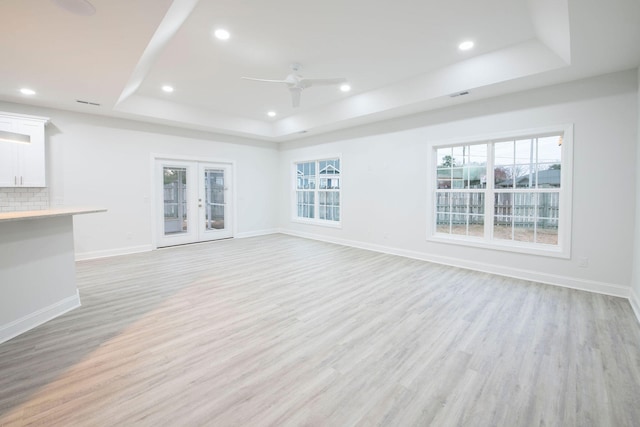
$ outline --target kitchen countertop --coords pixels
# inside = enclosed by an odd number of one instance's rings
[[[27,220],[72,215],[93,213],[106,212],[107,208],[91,207],[56,207],[47,209],[28,211],[20,211],[4,212],[0,213],[0,222]]]

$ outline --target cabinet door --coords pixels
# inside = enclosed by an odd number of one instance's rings
[[[17,144],[17,154],[19,175],[18,179],[18,185],[24,187],[46,187],[44,132],[44,126],[42,122],[20,121],[17,125],[17,133],[30,135],[31,143]]]
[[[0,140],[0,187],[13,187],[17,185],[17,143],[9,142]],[[0,117],[0,131],[11,132],[16,132],[14,125],[14,121],[8,118]]]

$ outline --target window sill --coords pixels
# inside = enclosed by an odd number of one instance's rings
[[[321,220],[310,219],[292,218],[291,221],[292,222],[309,225],[319,226],[331,228],[335,228],[342,229],[341,222]]]
[[[570,253],[568,249],[564,249],[559,246],[544,245],[540,244],[536,245],[523,242],[503,241],[496,240],[488,241],[483,238],[475,238],[463,236],[454,236],[442,234],[435,234],[428,237],[427,241],[473,247],[485,249],[495,250],[527,254],[532,255],[566,259],[570,259]]]

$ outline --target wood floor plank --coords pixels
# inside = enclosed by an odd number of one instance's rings
[[[90,425],[339,426],[590,426],[640,426],[640,327],[626,300],[282,235],[274,235],[162,249],[147,253],[80,262],[76,265],[82,307],[0,345],[0,426],[51,425],[78,426]]]

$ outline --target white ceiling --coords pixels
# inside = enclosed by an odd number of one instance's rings
[[[411,0],[326,0],[314,2],[295,0],[173,0],[90,0],[97,10],[93,16],[74,15],[47,0],[1,0],[0,5],[0,100],[135,119],[274,141],[282,141],[402,115],[453,105],[496,95],[640,66],[640,0]],[[240,79],[244,76],[283,80],[292,62],[303,63],[302,75],[313,78],[346,77],[353,90],[344,94],[335,86],[312,87],[304,90],[300,107],[294,109],[285,86]],[[213,30],[222,27],[231,32],[230,40],[222,41],[212,36]],[[456,46],[465,39],[475,40],[475,48],[462,53]],[[36,90],[37,95],[24,96],[18,90],[24,86]],[[448,95],[467,90],[471,94],[453,99]],[[160,89],[167,83],[176,89],[169,95]],[[274,119],[265,115],[270,109],[279,113]],[[101,106],[81,104],[76,100],[95,102]]]

